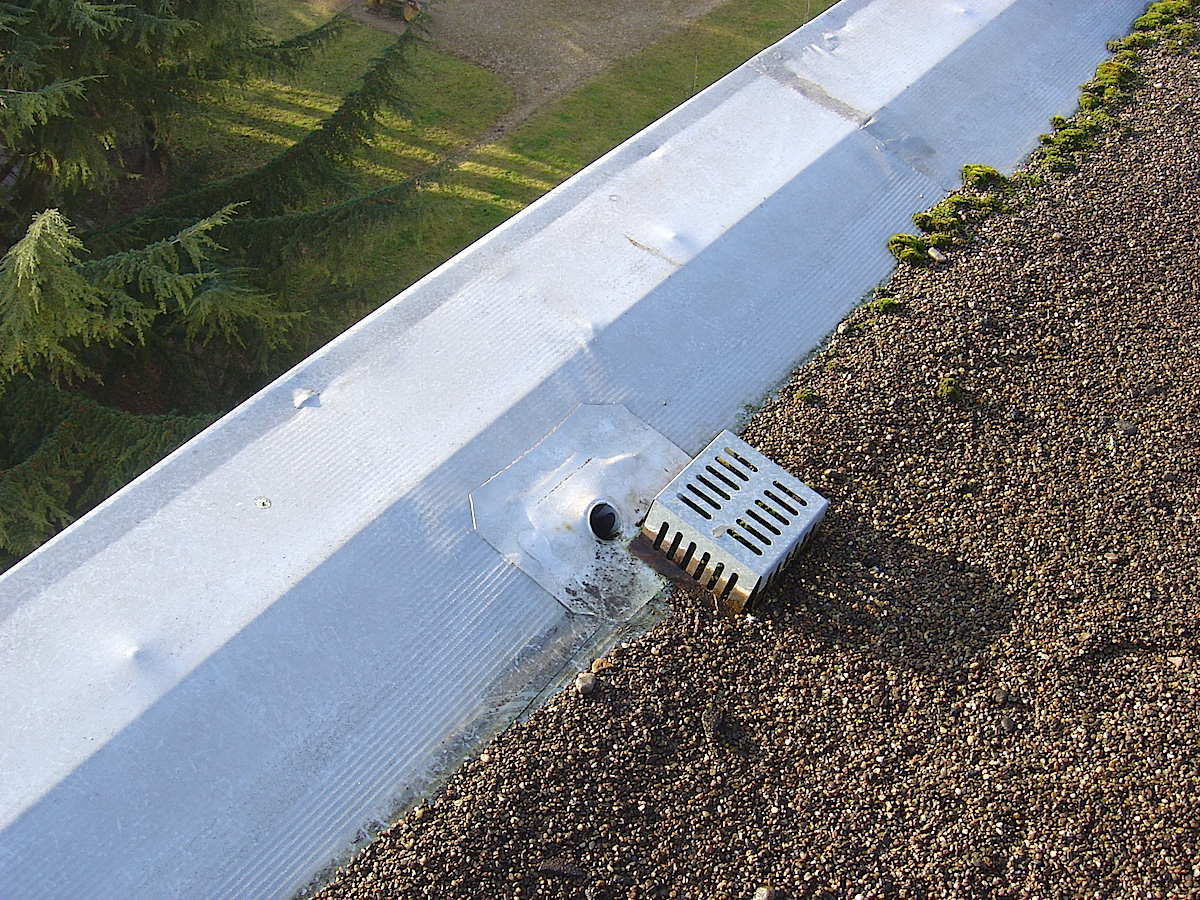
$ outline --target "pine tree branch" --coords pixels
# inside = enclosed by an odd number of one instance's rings
[[[83,359],[83,351],[92,344],[111,347],[121,343],[143,344],[147,328],[180,329],[187,341],[206,343],[217,338],[242,346],[246,329],[255,334],[255,345],[262,354],[281,345],[297,314],[280,311],[272,296],[249,285],[244,272],[213,260],[223,251],[212,233],[229,223],[235,208],[230,206],[185,227],[172,236],[147,246],[84,263],[79,258],[85,247],[57,209],[37,215],[25,236],[0,259],[0,384],[18,373],[46,372],[53,381],[97,377]]]
[[[46,123],[55,117],[73,115],[72,102],[84,96],[86,84],[99,80],[97,75],[72,79],[60,79],[35,90],[23,90],[0,89],[0,140],[5,148],[13,147],[22,130]]]
[[[346,167],[357,151],[366,146],[380,128],[379,116],[385,109],[404,110],[401,94],[401,75],[405,67],[408,47],[417,37],[411,27],[383,52],[364,75],[360,87],[345,96],[339,108],[304,138],[256,170],[168,200],[142,215],[113,229],[113,235],[127,229],[157,231],[154,220],[164,216],[176,219],[224,204],[245,202],[249,213],[256,217],[281,214],[300,205],[317,194],[349,187]]]
[[[0,435],[13,435],[15,440],[0,440],[0,551],[18,556],[26,554],[212,422],[214,416],[139,415],[105,406],[80,394],[19,378],[0,393]]]
[[[313,52],[324,49],[343,34],[354,21],[344,14],[338,14],[326,22],[309,31],[279,43],[255,45],[247,53],[250,70],[268,73],[283,70],[294,70],[303,64]]]

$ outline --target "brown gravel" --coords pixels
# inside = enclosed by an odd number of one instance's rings
[[[903,304],[900,314],[862,310],[752,423],[746,437],[831,498],[820,536],[751,618],[722,619],[701,596],[677,595],[674,615],[645,637],[611,652],[587,698],[569,688],[463,768],[439,796],[376,841],[320,895],[325,898],[670,897],[790,898],[1003,897],[1183,898],[1200,896],[1200,519],[1200,178],[1200,61],[1146,51],[1146,85],[1125,118],[1127,133],[1110,135],[1079,171],[1031,189],[1025,211],[986,223],[975,244],[930,270],[900,270],[886,290]],[[946,375],[962,385],[957,399],[938,399],[936,385]]]

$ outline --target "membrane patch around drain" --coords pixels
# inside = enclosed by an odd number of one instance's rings
[[[625,621],[666,585],[663,578],[627,550],[655,496],[689,461],[689,457],[669,440],[620,405],[582,405],[533,448],[469,495],[475,530],[503,556],[536,581],[570,611],[613,621]]]

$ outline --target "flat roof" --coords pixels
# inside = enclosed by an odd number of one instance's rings
[[[567,608],[474,530],[469,495],[537,447],[580,406],[620,407],[685,454],[693,454],[775,386],[893,266],[885,240],[957,184],[960,165],[975,161],[1011,171],[1033,147],[1050,114],[1072,112],[1080,84],[1144,6],[1140,0],[978,0],[845,0],[579,173],[268,386],[0,578],[0,878],[15,896],[289,896],[351,845],[359,828],[413,798],[492,726],[517,712],[605,622]],[[620,490],[598,476],[596,492]]]

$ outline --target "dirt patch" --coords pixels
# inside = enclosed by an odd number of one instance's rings
[[[441,50],[479,63],[509,82],[521,101],[537,100],[560,93],[603,70],[612,60],[628,55],[679,28],[720,4],[720,0],[549,0],[441,0],[430,9],[429,29],[432,41]]]
[[[728,0],[434,0],[424,19],[432,45],[442,52],[477,63],[503,79],[515,91],[516,105],[494,131],[503,132],[588,78],[598,74],[613,61],[630,54],[667,35]],[[323,6],[344,9],[359,21],[393,32],[403,28],[403,21],[367,11],[363,0],[323,0]]]

